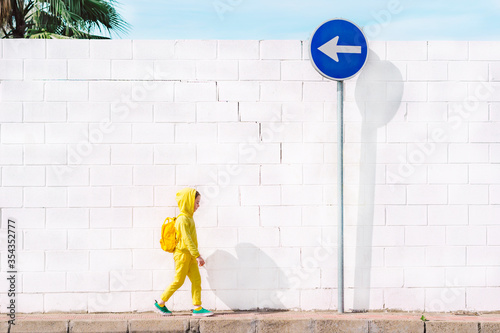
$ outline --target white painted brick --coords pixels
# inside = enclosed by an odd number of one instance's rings
[[[198,122],[233,122],[238,121],[238,104],[233,102],[203,102],[196,104],[196,118]]]
[[[387,60],[427,60],[427,41],[391,41],[387,43]]]
[[[73,60],[68,60],[68,78],[71,79],[86,80],[109,79],[111,78],[111,60],[85,59],[75,59]]]
[[[467,84],[463,82],[454,82],[449,81],[445,82],[429,82],[428,85],[429,97],[429,101],[464,101],[467,97]]]
[[[153,245],[153,229],[135,228],[121,228],[119,229],[115,229],[111,231],[111,247],[121,249],[134,248],[132,249],[141,248],[151,248]]]
[[[235,163],[238,159],[238,144],[198,144],[197,147],[197,159],[196,159],[199,164],[220,164]]]
[[[499,204],[500,202],[500,186],[496,185],[490,185],[489,193],[490,195],[490,201],[489,199],[490,204]]]
[[[93,102],[113,102],[117,104],[111,106],[113,111],[113,106],[122,112],[128,112],[132,107],[130,100],[136,100],[132,98],[132,89],[133,83],[130,81],[90,81],[88,84],[88,90],[89,100]]]
[[[310,61],[300,60],[302,61],[281,61],[281,79],[286,81],[290,80],[295,81],[321,81],[322,77],[311,65]]]
[[[282,190],[281,205],[314,205],[323,204],[325,200],[322,191],[322,186],[318,185],[281,185]]]
[[[282,162],[288,164],[311,163],[323,163],[323,145],[318,143],[283,143],[282,154]]]
[[[219,179],[218,174],[218,166],[194,165],[179,165],[181,166],[176,166],[174,170],[171,170],[171,176],[174,177],[173,181],[158,185],[183,185],[188,186],[192,184],[201,185],[211,185],[217,183]],[[156,185],[155,183],[150,185]]]
[[[196,62],[196,79],[201,80],[226,80],[224,81],[233,80],[238,80],[239,74],[238,61],[232,60],[205,60]]]
[[[431,122],[429,121],[438,122],[443,121],[447,116],[447,110],[448,104],[444,102],[428,102],[422,103],[416,102],[414,103],[408,103],[408,106],[406,115],[406,119],[411,122],[420,122],[418,121],[427,122]]]
[[[274,185],[297,184],[302,184],[302,166],[293,164],[281,164],[277,165],[261,165],[261,181],[263,185]]]
[[[405,228],[398,226],[373,226],[373,235],[372,237],[373,241],[372,245],[376,247],[385,246],[401,246],[405,245],[404,240]]]
[[[488,145],[486,144],[482,144],[481,147],[488,146],[489,146],[489,161],[492,163],[500,163],[500,144],[492,144]]]
[[[484,163],[488,162],[488,144],[482,143],[477,144],[473,143],[461,144],[458,143],[454,144],[449,144],[449,163]]]
[[[500,81],[500,62],[493,62],[489,64],[489,76],[491,81]],[[485,81],[487,81],[486,79]]]
[[[16,311],[23,313],[40,313],[44,311],[44,295],[35,293],[18,293],[16,296],[17,300],[16,301]]]
[[[51,124],[45,124],[45,143],[74,143],[85,142],[89,140],[88,126],[87,124],[67,123],[55,123]]]
[[[118,187],[113,187],[112,196],[112,207],[127,206],[153,206],[153,188],[149,186],[135,186],[133,187],[122,186]]]
[[[448,62],[448,79],[451,81],[488,81],[489,76],[488,71],[488,63],[484,62],[473,62],[457,61]]]
[[[471,41],[467,44],[469,44],[469,60],[496,60],[500,59],[500,43],[493,41]]]
[[[261,59],[278,59],[282,60],[289,59],[302,59],[302,45],[301,41],[293,40],[264,40],[260,42],[260,53]]]
[[[281,196],[279,186],[245,186],[240,188],[241,198],[241,202],[242,206],[253,206],[258,205],[262,206],[279,205]]]
[[[283,121],[294,122],[319,121],[323,121],[324,117],[324,103],[316,102],[306,102],[304,103],[283,103]]]
[[[87,249],[109,249],[111,246],[111,237],[110,230],[102,229],[83,229],[79,230],[76,229],[72,230],[68,230],[68,249],[80,250]]]
[[[277,248],[279,244],[279,228],[266,228],[258,227],[260,228],[242,227],[238,227],[238,243],[248,243],[253,244],[257,247],[262,248],[262,247]]]
[[[90,270],[93,272],[104,271],[108,272],[111,270],[117,270],[132,269],[132,250],[96,250],[90,252]]]
[[[155,145],[154,150],[154,164],[192,164],[196,162],[196,145],[192,143],[184,144],[180,144],[176,143],[178,144]]]
[[[23,122],[23,104],[19,102],[15,103],[1,103],[0,101],[0,111],[1,109],[0,117],[0,121],[3,123],[7,123],[11,122],[15,123],[19,123]]]
[[[425,290],[425,312],[435,312],[450,311],[460,311],[460,309],[466,308],[466,289],[453,286],[450,286],[445,288],[430,288]]]
[[[455,164],[445,164],[447,165],[440,164],[428,165],[428,180],[430,184],[463,184],[468,183],[470,174],[469,169],[467,165]]]
[[[488,227],[487,228],[487,245],[500,245],[500,237],[499,239],[500,233],[500,228],[497,226],[490,226]]]
[[[303,127],[301,123],[294,122],[290,123],[273,122],[271,123],[261,123],[261,138],[262,142],[273,142],[277,143],[286,142],[303,142]],[[324,133],[320,133],[320,135],[325,135]],[[313,137],[312,134],[309,138]]]
[[[223,143],[258,142],[259,140],[259,123],[221,123],[217,125],[218,142]]]
[[[470,142],[477,143],[487,143],[500,142],[500,122],[480,122],[476,123],[469,123]]]
[[[109,188],[97,187],[91,187],[85,188],[68,188],[68,207],[109,207],[111,194]]]
[[[335,83],[331,82],[303,82],[303,100],[306,102],[335,102],[337,99],[337,94],[336,87]]]
[[[97,59],[132,59],[132,40],[90,40],[90,58]]]
[[[131,96],[134,101],[141,102],[147,101],[154,102],[172,102],[174,99],[174,82],[169,82],[155,81],[154,83],[147,81],[138,81],[133,83],[132,88]],[[148,79],[153,79],[148,77]]]
[[[68,122],[104,122],[110,119],[110,105],[107,103],[90,103],[69,102],[67,105],[67,118]],[[62,103],[54,103],[55,107],[57,105],[59,110],[59,105],[66,105]],[[26,104],[25,106],[25,116],[26,114]]]
[[[453,287],[482,287],[486,286],[486,268],[482,267],[450,267],[446,269],[446,280],[451,283]]]
[[[24,80],[48,80],[52,79],[56,80],[61,79],[66,79],[68,76],[67,64],[66,60],[36,59],[28,59],[24,61]]]
[[[92,271],[88,272],[67,272],[67,290],[74,292],[104,292],[109,291],[110,278],[108,272],[101,272]]]
[[[333,310],[332,303],[332,299],[334,299],[335,295],[333,295],[334,291],[326,289],[327,290],[301,290],[300,299],[300,308],[305,311],[324,309]]]
[[[62,272],[80,271],[88,269],[89,263],[89,258],[88,251],[46,251],[45,256],[46,265],[45,267],[47,271],[64,271]]]
[[[405,236],[404,234],[405,245],[414,246],[437,246],[445,244],[445,239],[446,227],[436,226],[406,226],[405,229]]]
[[[466,266],[466,246],[437,246],[435,247],[426,247],[425,263],[421,266],[438,266],[442,267],[457,266]]]
[[[90,53],[89,48],[89,40],[77,40],[73,39],[69,40],[48,39],[46,42],[46,50],[47,58],[52,59],[75,59],[88,58]]]
[[[387,82],[387,100],[390,102],[399,103],[400,101],[407,102],[418,102],[435,101],[428,96],[432,95],[428,86],[433,83],[431,81],[430,83],[424,82],[405,82],[402,86],[400,82]],[[433,96],[437,96],[435,100],[436,101],[447,101],[446,97],[444,97],[438,93],[433,90],[434,93]],[[434,82],[436,84],[441,84],[441,82]],[[371,102],[376,102],[376,100]],[[442,83],[446,84],[447,82]],[[446,89],[447,87],[442,88]]]
[[[385,307],[393,309],[399,309],[403,311],[420,311],[424,308],[425,300],[425,288],[385,288],[384,291],[384,297]]]
[[[488,267],[486,272],[487,286],[490,287],[496,287],[500,284],[499,282],[500,272],[500,268],[496,267]]]
[[[494,164],[476,164],[469,166],[469,180],[471,184],[500,184],[500,165]]]
[[[19,207],[23,206],[23,189],[21,188],[0,188],[0,206],[4,207]]]
[[[132,142],[137,143],[169,143],[174,142],[174,126],[171,124],[132,124]]]
[[[237,228],[207,228],[198,230],[197,234],[198,238],[198,242],[201,249],[213,247],[218,248],[234,248],[237,243]]]
[[[217,55],[219,59],[259,59],[259,41],[255,40],[219,40],[218,43]]]
[[[66,122],[66,103],[58,102],[53,103],[24,103],[24,113],[23,111],[24,118],[24,122]]]
[[[33,187],[25,187],[24,190],[24,207],[65,207],[67,204],[67,189],[65,188]]]
[[[112,123],[108,120],[99,124],[89,124],[89,141],[97,143],[130,143],[132,135],[131,124],[124,124]]]
[[[154,62],[151,60],[111,60],[111,79],[130,80],[154,80]]]
[[[303,184],[315,184],[320,185],[333,184],[337,182],[336,171],[337,173],[337,167],[332,164],[305,164],[303,167]]]
[[[218,95],[218,100],[221,101],[249,102],[259,101],[260,95],[260,86],[258,82],[250,81],[246,82],[236,81],[225,81],[217,83]]]
[[[16,267],[18,271],[25,272],[41,272],[45,271],[45,255],[44,251],[18,251],[18,256],[15,258],[17,259],[16,263]]]
[[[2,169],[2,186],[45,186],[45,168],[40,166],[36,166],[18,167],[19,166],[7,167],[5,165]]]
[[[167,122],[171,123],[182,122],[194,122],[196,118],[196,105],[193,103],[160,103],[154,105],[154,116],[155,122]]]
[[[206,101],[217,101],[217,87],[215,82],[175,82],[175,102],[189,102],[193,101],[193,96],[196,96],[196,100],[201,102]]]
[[[111,163],[114,164],[152,164],[153,160],[153,146],[144,144],[135,144],[131,145],[123,144],[119,144],[111,146]]]
[[[374,201],[375,204],[394,204],[403,205],[406,203],[412,203],[409,198],[409,194],[406,190],[406,186],[400,185],[388,185],[378,184],[375,188]],[[365,204],[369,204],[367,201]]]
[[[111,293],[106,293],[88,294],[88,312],[91,313],[116,312],[127,312],[130,307],[130,301],[131,297],[130,292],[109,292]]]
[[[275,207],[261,207],[260,213],[261,225],[268,227],[279,227],[286,226],[290,227],[295,226],[301,226],[301,211],[300,207],[291,207],[277,206]]]
[[[89,156],[85,149],[89,146],[82,143],[74,145],[68,145],[68,157],[67,162],[69,166],[67,167],[72,168],[72,165],[95,165],[110,164],[110,150],[111,150],[109,145],[91,145],[91,153]]]
[[[8,219],[14,219],[16,222],[16,227],[20,229],[30,229],[45,228],[45,210],[42,208],[32,208],[14,209],[2,208],[2,225],[7,227]]]
[[[499,304],[498,300],[500,296],[500,288],[493,288],[467,288],[467,309],[475,311],[487,311],[490,309],[498,308]]]
[[[134,185],[171,185],[175,184],[175,166],[135,166],[133,172],[133,179]]]
[[[427,124],[423,123],[412,123],[392,122],[387,125],[387,138],[388,142],[397,142],[395,143],[404,142],[425,142],[427,137]]]
[[[196,80],[196,62],[187,60],[164,60],[162,61],[155,61],[155,78],[165,80]]]
[[[303,142],[315,142],[320,143],[333,142],[337,142],[337,128],[336,123],[316,122],[308,122],[303,124]]]
[[[22,278],[23,292],[29,293],[30,292],[42,293],[47,292],[60,292],[66,290],[66,276],[64,272],[33,272],[29,273],[24,273]]]
[[[23,66],[23,61],[16,59],[0,59],[0,79],[5,80],[22,80],[24,75]]]
[[[89,210],[84,208],[51,208],[46,210],[46,227],[52,229],[64,229],[85,228],[89,228]]]
[[[217,52],[217,41],[213,40],[180,40],[176,41],[175,48],[175,57],[178,59],[215,59]]]
[[[241,121],[281,121],[281,103],[253,102],[240,102],[239,105],[239,110]]]
[[[260,100],[265,102],[294,101],[302,101],[302,83],[300,82],[269,81],[271,82],[261,82],[261,91]]]
[[[459,205],[432,205],[428,207],[428,224],[431,225],[467,225],[469,220],[468,215],[468,210],[467,206]]]
[[[193,123],[195,124],[175,124],[175,142],[188,143],[197,143],[217,142],[217,124],[213,124],[203,123],[199,124]]]
[[[469,207],[469,225],[497,225],[500,218],[500,207],[495,205],[483,205],[479,206],[473,205]]]
[[[133,56],[134,59],[172,59],[174,56],[174,48],[176,41],[174,40],[132,40]]]
[[[337,217],[337,211],[336,207],[330,206],[307,206],[302,208],[302,225],[307,226],[330,226]]]
[[[409,262],[414,266],[425,266],[425,249],[421,247],[407,247],[389,247],[385,249],[384,254],[385,266],[390,267],[407,267]]]
[[[87,311],[87,303],[88,297],[86,294],[64,293],[58,293],[56,294],[47,294],[43,295],[43,310],[45,313],[56,312],[78,312],[82,313]]]
[[[135,291],[150,290],[152,289],[153,275],[151,271],[131,270],[125,270],[118,272],[112,272],[110,276],[110,291]]]
[[[468,46],[468,42],[464,41],[428,41],[428,48],[429,60],[444,60],[448,61],[457,60],[467,60],[469,55]]]
[[[395,206],[391,205],[386,207],[387,218],[387,225],[427,225],[427,207],[415,205],[411,206]]]
[[[445,276],[445,269],[440,267],[423,267],[415,268],[405,268],[404,274],[405,282],[405,287],[446,287]]]
[[[468,246],[477,245],[486,245],[487,233],[486,227],[472,226],[460,226],[456,227],[452,226],[448,226],[446,229],[446,244],[458,246],[459,245],[470,245]]]
[[[281,227],[280,232],[281,246],[315,247],[321,244],[321,228],[311,227]]]
[[[448,78],[448,63],[443,61],[439,62],[432,61],[428,62],[409,62],[407,66],[407,73],[409,81],[446,81]],[[455,73],[450,67],[450,74],[454,75]]]
[[[24,250],[62,250],[66,249],[67,245],[67,234],[66,230],[28,230],[30,229],[24,231]]]
[[[37,81],[2,81],[2,83],[0,86],[0,99],[2,102],[17,101],[29,102],[30,101],[43,101],[44,97],[44,83]]]
[[[3,40],[3,58],[8,59],[41,59],[45,58],[46,50],[46,40],[15,39],[9,39],[7,40]]]
[[[259,207],[254,206],[247,207],[218,207],[217,215],[218,219],[218,226],[223,227],[255,227],[259,226]]]
[[[474,246],[467,248],[467,262],[469,266],[498,266],[500,263],[500,247],[496,246]]]
[[[133,226],[141,228],[148,227],[157,228],[164,221],[167,216],[176,216],[176,212],[174,207],[146,208],[138,208],[133,208]]]
[[[280,144],[272,143],[264,143],[260,144],[254,143],[249,143],[245,144],[241,144],[239,147],[239,164],[276,164],[280,162],[280,158],[281,150]]]
[[[45,99],[48,101],[59,101],[63,102],[80,101],[87,101],[89,97],[89,86],[87,82],[75,81],[53,81],[45,83]]]
[[[488,185],[451,185],[448,187],[449,193],[449,204],[488,204]]]
[[[113,185],[115,186],[120,185],[132,185],[133,175],[133,170],[132,166],[95,166],[90,171],[90,182],[92,186]]]
[[[443,185],[409,185],[407,188],[408,204],[414,205],[415,204],[448,204],[448,195],[447,186]]]
[[[218,184],[225,185],[223,184],[238,185],[260,185],[260,166],[258,165],[227,164],[227,165],[218,167],[218,174],[217,176]]]
[[[0,164],[5,165],[18,165],[23,164],[23,146],[21,145],[0,145]]]
[[[244,61],[239,61],[239,79],[242,80],[257,81],[272,80],[276,81],[281,79],[281,74],[280,61],[276,60],[248,60]]]
[[[89,167],[83,167],[76,166],[68,167],[64,166],[60,168],[57,166],[53,166],[48,168],[47,167],[46,175],[47,173],[46,180],[47,186],[89,186]]]

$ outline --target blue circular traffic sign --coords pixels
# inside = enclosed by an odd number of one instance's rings
[[[319,26],[312,35],[309,48],[311,61],[316,70],[325,77],[332,80],[343,80],[351,78],[359,72],[366,63],[368,52],[368,44],[366,38],[360,28],[352,22],[342,19],[334,19],[326,22]]]

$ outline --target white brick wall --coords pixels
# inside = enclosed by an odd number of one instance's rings
[[[247,309],[268,301],[276,288],[283,292],[277,303],[267,306],[319,310],[336,309],[337,284],[336,265],[337,219],[336,84],[321,77],[310,65],[306,42],[296,40],[268,41],[222,41],[210,40],[132,41],[0,40],[0,202],[3,233],[8,217],[18,221],[19,287],[20,312],[77,311],[151,311],[144,304],[159,295],[173,275],[173,258],[159,249],[160,226],[165,217],[177,214],[175,191],[190,185],[202,192],[202,207],[196,216],[201,254],[207,258],[207,270],[202,270],[205,305],[217,309]],[[370,310],[449,311],[497,311],[498,304],[500,261],[500,133],[500,44],[496,42],[372,42],[373,53],[362,74],[345,83],[345,170],[346,300],[348,307],[359,303],[356,277],[370,269]],[[171,300],[173,310],[187,309],[190,304],[188,285]],[[440,296],[451,288],[456,296],[451,302],[440,302]],[[5,268],[6,249],[0,249],[1,269]]]

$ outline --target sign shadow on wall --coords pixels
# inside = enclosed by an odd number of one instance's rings
[[[360,154],[358,206],[356,237],[356,250],[354,274],[354,288],[353,311],[367,311],[370,307],[370,296],[373,236],[375,191],[377,159],[377,139],[378,131],[390,122],[401,106],[404,88],[403,78],[400,71],[392,62],[379,59],[374,52],[370,52],[370,56],[363,70],[357,79],[355,90],[355,101],[362,115],[361,144]]]
[[[212,254],[206,258],[207,274],[207,278],[209,286],[219,301],[223,303],[228,309],[235,310],[266,309],[285,309],[282,299],[285,290],[290,288],[287,276],[283,272],[272,258],[255,245],[248,243],[238,243],[235,249],[236,256],[224,250],[217,250]]]

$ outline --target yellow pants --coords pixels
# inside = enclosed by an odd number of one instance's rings
[[[169,287],[168,286],[161,296],[161,299],[166,302],[172,296],[175,291],[181,287],[184,283],[186,276],[190,279],[192,285],[191,289],[193,305],[197,306],[201,306],[201,278],[197,261],[191,254],[179,251],[174,251],[175,271],[175,275],[174,280]]]

